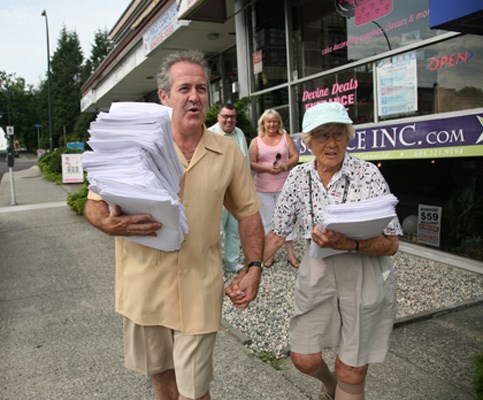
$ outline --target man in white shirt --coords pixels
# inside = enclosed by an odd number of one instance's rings
[[[225,270],[229,272],[236,272],[244,266],[239,262],[240,256],[240,240],[238,226],[238,221],[223,207],[220,231],[221,231],[223,254],[223,262]],[[218,122],[209,128],[210,131],[229,138],[235,141],[239,146],[249,166],[249,161],[247,144],[244,132],[240,128],[236,127],[237,115],[237,111],[234,105],[228,103],[220,105],[220,110],[217,117]]]

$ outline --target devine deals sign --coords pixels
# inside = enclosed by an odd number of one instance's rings
[[[433,115],[430,119],[426,117],[402,120],[397,120],[379,124],[366,124],[356,126],[356,134],[349,144],[348,151],[363,159],[370,160],[413,159],[463,157],[483,156],[483,109],[478,109],[442,115],[443,116]],[[302,161],[307,161],[311,154],[304,144],[297,137],[296,141],[300,151]]]

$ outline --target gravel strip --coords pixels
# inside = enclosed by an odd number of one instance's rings
[[[240,310],[233,307],[230,300],[225,296],[223,311],[223,318],[229,323],[251,339],[252,343],[248,347],[254,352],[273,352],[278,357],[286,356],[289,345],[288,325],[292,313],[293,291],[297,271],[286,262],[286,253],[283,247],[275,257],[275,262],[272,268],[264,270],[258,295],[256,301],[245,310]],[[448,265],[405,253],[400,251],[394,257],[394,266],[397,282],[397,319],[425,312],[454,306],[483,296],[483,275],[462,270]],[[304,250],[303,241],[299,240],[295,242],[296,253],[301,257]],[[234,274],[225,273],[225,279],[228,283]]]

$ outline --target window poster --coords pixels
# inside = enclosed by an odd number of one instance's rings
[[[82,154],[62,154],[62,179],[63,183],[81,183],[84,181],[84,177],[82,165]]]
[[[417,242],[437,247],[441,246],[440,245],[441,221],[442,208],[437,206],[419,204],[418,207]]]
[[[417,61],[415,52],[409,52],[379,61],[376,67],[376,72],[378,99],[378,116],[386,116],[409,113],[417,111]]]
[[[262,50],[258,50],[253,53],[253,72],[254,74],[258,74],[263,72],[263,55]]]

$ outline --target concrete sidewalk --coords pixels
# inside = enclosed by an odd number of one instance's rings
[[[114,311],[114,258],[113,239],[92,227],[81,217],[72,212],[65,204],[66,198],[77,187],[56,185],[42,179],[37,167],[14,173],[17,205],[11,207],[9,177],[5,174],[0,184],[0,360],[0,400],[51,399],[154,399],[148,379],[125,370],[123,365],[122,320]],[[472,399],[473,357],[483,351],[483,307],[480,303],[434,317],[428,315],[413,323],[405,321],[394,332],[387,361],[369,368],[366,400],[412,399],[437,400]],[[242,399],[246,400],[273,399],[317,399],[319,386],[314,380],[305,377],[296,371],[287,359],[282,371],[276,371],[250,353],[227,325],[219,332],[215,354],[215,380],[211,388],[212,400]],[[328,358],[333,359],[334,353],[328,352]]]

